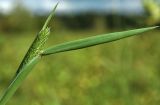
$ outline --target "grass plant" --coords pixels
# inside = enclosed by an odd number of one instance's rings
[[[46,21],[43,27],[39,33],[37,35],[31,46],[25,56],[10,84],[6,89],[4,92],[4,93],[0,99],[0,105],[5,105],[14,94],[26,78],[33,68],[38,62],[41,58],[46,56],[49,55],[67,51],[75,50],[93,46],[101,44],[107,43],[118,40],[128,37],[132,36],[148,31],[155,29],[157,26],[131,30],[120,32],[111,33],[107,34],[99,35],[82,39],[68,42],[64,43],[49,47],[50,48],[44,49],[43,47],[45,44],[47,40],[50,33],[50,29],[48,26],[49,22],[55,13],[56,8],[58,4],[57,4]]]

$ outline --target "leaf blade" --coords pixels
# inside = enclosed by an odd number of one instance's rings
[[[53,17],[58,6],[59,2],[58,2],[53,9],[51,13],[48,17],[43,27],[42,26],[42,30],[46,29],[52,17]]]
[[[101,44],[110,42],[118,40],[124,38],[136,35],[150,30],[157,28],[157,26],[153,27],[143,28],[132,30],[120,32],[118,32],[107,34],[97,36],[89,37],[84,39],[80,39],[75,41],[72,41],[64,43],[51,47],[48,48],[42,52],[42,56],[58,53],[68,51],[80,49],[93,46]]]

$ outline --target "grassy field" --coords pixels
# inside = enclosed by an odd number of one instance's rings
[[[53,55],[43,59],[34,69],[34,70],[29,76],[23,84],[18,90],[14,96],[9,102],[8,105],[76,105],[158,105],[160,102],[160,82],[159,84],[160,76],[160,40],[159,31],[155,31],[146,33],[141,36],[138,36],[129,38],[115,42],[81,50]],[[34,38],[35,32],[30,33],[12,34],[0,33],[0,93],[2,93],[2,90],[8,86],[9,82],[14,75],[27,49]],[[86,31],[72,31],[61,30],[52,32],[47,46],[71,40],[99,34],[107,32],[105,31],[98,31],[94,30]]]

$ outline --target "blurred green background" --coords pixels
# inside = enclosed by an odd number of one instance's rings
[[[160,56],[160,41],[159,30],[155,30],[142,35],[125,39],[111,43],[75,51],[57,54],[42,58],[41,62],[37,65],[22,85],[15,94],[13,98],[9,101],[7,105],[158,105],[160,102]],[[143,11],[136,15],[132,10],[129,15],[117,12],[115,7],[114,11],[106,13],[99,13],[92,11],[74,11],[76,12],[70,11],[70,14],[66,14],[59,10],[51,24],[51,34],[45,47],[68,41],[86,37],[106,33],[125,30],[156,25],[160,25],[160,13],[159,2],[154,0],[144,0],[140,2],[143,9]],[[37,13],[25,8],[23,0],[2,0],[0,4],[2,4],[7,1],[8,3],[13,2],[17,4],[9,11],[4,11],[4,8],[0,9],[0,93],[3,93],[3,91],[9,84],[25,54],[36,35],[41,28],[49,12],[44,12],[43,14],[39,14],[40,8]],[[67,2],[73,4],[70,6],[75,6],[76,0],[68,0],[61,3]],[[119,1],[124,1],[122,0],[114,0],[115,5]],[[88,4],[87,0],[82,3]],[[109,2],[111,0],[103,0]],[[94,0],[90,2],[94,4]],[[2,8],[6,6],[0,5]],[[60,2],[60,7],[63,7]],[[47,2],[45,0],[40,1]],[[125,6],[125,0],[123,6]],[[57,2],[56,0],[51,1]],[[41,2],[36,2],[37,4]],[[34,0],[30,3],[34,2]]]

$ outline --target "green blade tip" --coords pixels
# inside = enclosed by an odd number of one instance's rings
[[[51,13],[47,19],[42,29],[42,30],[46,29],[51,19],[54,15],[57,7],[58,7],[59,1],[54,7]]]

